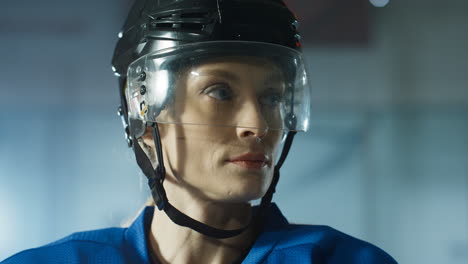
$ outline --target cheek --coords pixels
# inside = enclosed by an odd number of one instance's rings
[[[223,158],[222,153],[229,145],[226,139],[230,136],[226,133],[220,133],[214,129],[208,129],[202,126],[173,126],[181,128],[173,131],[167,139],[163,143],[169,156],[170,163],[179,176],[188,182],[195,182],[195,178],[199,181],[208,181],[207,177],[219,168]]]
[[[209,140],[205,139],[198,140],[187,140],[187,147],[189,155],[186,161],[187,165],[192,169],[196,171],[193,172],[198,175],[198,177],[202,178],[217,168],[218,164],[217,153],[219,150],[219,145]]]
[[[265,144],[271,149],[272,153],[276,156],[278,153],[281,143],[283,136],[283,131],[279,130],[274,130],[269,132],[270,133],[265,140],[266,142]]]

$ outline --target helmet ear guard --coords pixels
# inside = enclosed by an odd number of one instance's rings
[[[289,95],[291,102],[285,109],[283,134],[285,139],[282,152],[274,170],[273,180],[256,213],[249,224],[237,230],[220,230],[197,221],[181,212],[171,205],[162,184],[166,175],[157,120],[142,117],[146,114],[157,115],[168,104],[170,96],[162,100],[157,111],[148,100],[136,100],[133,104],[131,95],[126,88],[126,82],[138,85],[132,91],[137,97],[148,96],[144,81],[149,77],[144,67],[136,78],[130,77],[129,65],[144,56],[165,49],[177,48],[187,44],[195,43],[223,41],[235,41],[272,44],[300,51],[300,36],[297,31],[298,21],[281,0],[232,0],[228,1],[210,0],[136,0],[120,33],[112,61],[114,73],[119,77],[119,89],[121,100],[119,111],[129,147],[133,147],[137,163],[147,178],[152,195],[159,210],[163,210],[174,223],[191,228],[205,235],[216,238],[226,238],[236,236],[254,224],[260,232],[277,183],[280,176],[279,171],[289,151],[298,127],[301,123],[300,110],[308,108],[308,104],[302,106],[295,103],[301,96],[308,96],[308,91],[301,95],[293,86]],[[150,160],[136,140],[144,135],[147,128],[151,128],[158,162],[155,169]],[[297,69],[291,67],[292,72]]]
[[[130,134],[132,139],[137,139],[143,136],[146,131],[146,129],[147,125],[141,120],[133,118],[129,118],[129,129],[131,134]]]

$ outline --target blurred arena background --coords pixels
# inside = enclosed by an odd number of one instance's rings
[[[286,0],[302,22],[303,43],[312,78],[313,94],[311,128],[308,134],[299,134],[282,172],[282,178],[274,199],[291,222],[328,225],[382,247],[401,263],[468,263],[468,66],[467,1],[407,0]],[[132,0],[72,0],[17,0],[1,2],[0,10],[0,260],[23,249],[40,246],[76,231],[120,225],[136,214],[148,194],[145,183],[124,140],[122,127],[116,112],[118,104],[117,83],[110,69],[110,61],[117,36]]]

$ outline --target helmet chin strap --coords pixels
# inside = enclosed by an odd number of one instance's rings
[[[253,224],[257,224],[260,229],[264,220],[268,209],[271,203],[272,197],[279,179],[280,175],[279,171],[289,151],[296,132],[292,131],[288,132],[286,140],[279,160],[274,169],[274,173],[272,181],[267,192],[262,199],[260,206],[258,210],[247,225],[239,229],[229,230],[218,229],[198,221],[186,215],[170,204],[165,191],[163,184],[166,174],[163,157],[161,141],[157,123],[151,123],[153,137],[155,145],[158,162],[158,166],[154,169],[150,160],[146,154],[142,149],[138,142],[133,143],[137,163],[147,178],[152,195],[158,209],[163,210],[166,214],[175,224],[187,227],[207,236],[219,239],[223,239],[237,236],[247,229]]]

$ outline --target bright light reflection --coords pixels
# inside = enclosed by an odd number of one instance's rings
[[[152,90],[151,95],[149,101],[158,105],[161,105],[162,103],[166,98],[167,94],[167,90],[169,86],[169,72],[166,70],[161,70],[157,72],[152,80],[153,80],[151,89]]]
[[[309,122],[308,118],[307,120],[306,118],[304,121],[304,125],[303,123],[304,127],[302,127],[306,130],[308,130]]]
[[[389,0],[369,0],[371,4],[375,6],[376,7],[385,7],[389,2]]]

